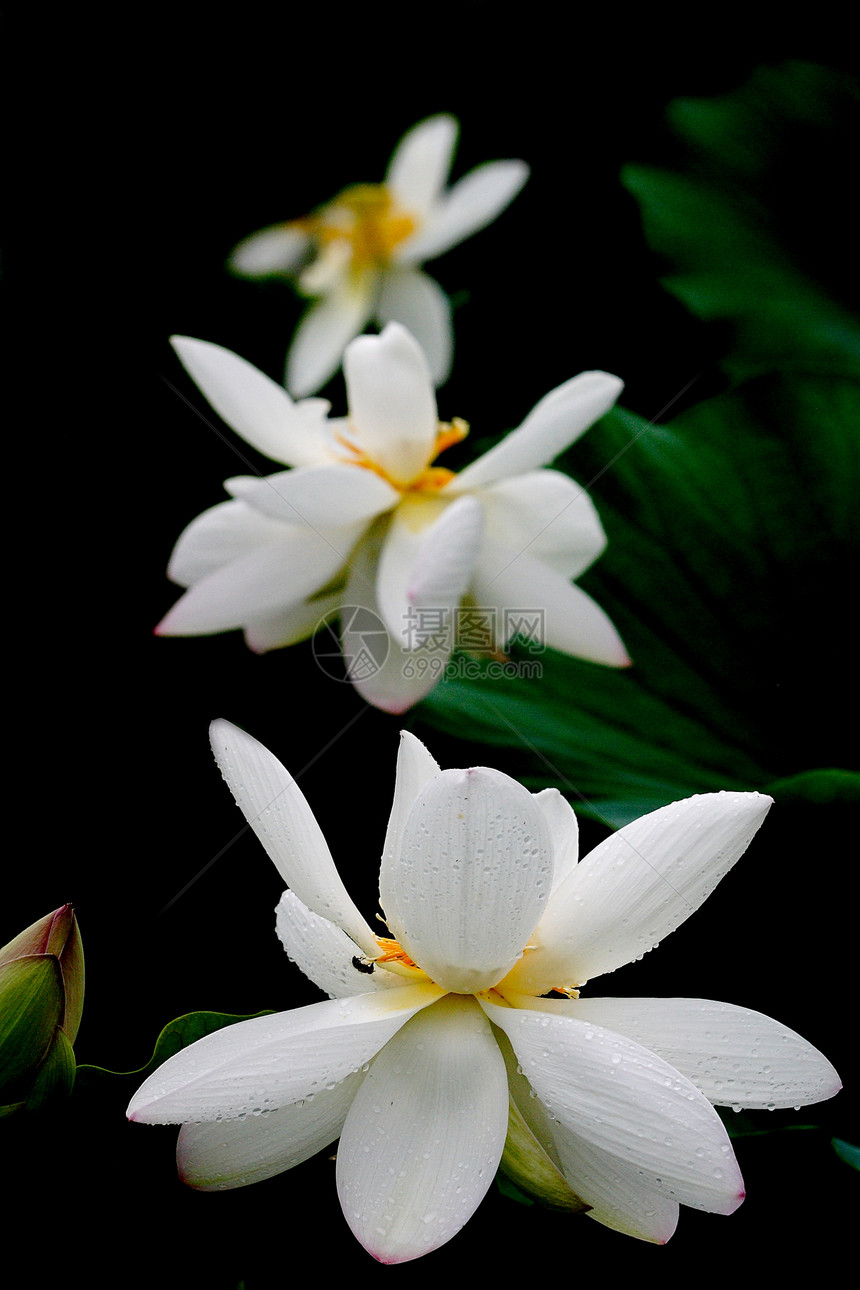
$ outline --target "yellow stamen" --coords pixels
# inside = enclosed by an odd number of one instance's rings
[[[383,951],[381,955],[377,956],[374,961],[378,963],[387,963],[396,961],[409,968],[417,968],[417,964],[408,956],[397,941],[391,938],[385,938],[377,937],[377,942]]]
[[[338,441],[349,454],[349,463],[373,471],[401,493],[438,491],[453,478],[456,472],[444,467],[429,465],[407,484],[395,480],[381,466],[366,455],[353,443],[341,435],[336,435]],[[460,418],[454,418],[451,423],[439,422],[431,463],[444,451],[464,439],[469,431],[468,423]]]
[[[359,272],[372,266],[383,267],[389,263],[397,246],[416,230],[416,219],[398,206],[391,192],[383,185],[359,184],[347,188],[315,214],[297,222],[310,235],[324,245],[339,240],[349,240],[352,251],[351,269]]]

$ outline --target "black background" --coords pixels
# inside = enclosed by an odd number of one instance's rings
[[[6,254],[13,387],[21,391],[10,438],[17,453],[7,576],[10,785],[7,801],[7,881],[0,941],[67,900],[75,902],[87,955],[88,989],[77,1059],[121,1071],[144,1065],[165,1022],[198,1008],[240,1013],[287,1008],[319,997],[287,961],[273,931],[279,878],[237,811],[208,752],[207,723],[224,716],[256,735],[299,778],[355,899],[371,915],[401,720],[367,708],[350,688],[320,673],[309,644],[255,658],[237,634],[194,640],[156,640],[151,631],[178,595],[163,573],[175,538],[192,517],[222,498],[221,480],[265,463],[218,422],[173,357],[167,338],[177,332],[222,343],[277,378],[300,307],[287,287],[231,279],[223,261],[238,239],[267,223],[303,214],[350,182],[380,180],[395,143],[411,125],[435,111],[454,112],[462,125],[453,178],[490,158],[523,157],[533,168],[527,188],[498,222],[429,267],[457,302],[454,374],[439,396],[440,416],[467,418],[475,439],[514,427],[542,395],[578,371],[599,366],[625,378],[624,404],[652,419],[695,377],[687,402],[719,388],[720,331],[695,323],[658,285],[659,266],[644,247],[636,207],[617,180],[623,162],[673,156],[662,113],[672,97],[722,92],[742,82],[755,65],[794,56],[849,67],[839,29],[753,33],[716,11],[682,27],[668,17],[582,16],[575,7],[540,4],[503,18],[495,5],[475,3],[432,8],[329,6],[276,9],[250,4],[217,14],[203,6],[66,16],[19,38],[10,161],[13,197]],[[273,1182],[219,1197],[186,1193],[173,1177],[173,1130],[126,1125],[121,1117],[134,1080],[115,1099],[11,1132],[21,1213],[49,1228],[90,1285],[271,1286],[308,1273],[369,1275],[374,1263],[349,1234],[336,1201],[333,1166],[323,1157]],[[796,1028],[830,1055],[847,1080],[854,1053],[847,1027],[846,834],[823,837],[802,814],[775,823],[699,914],[654,956],[615,975],[612,993],[696,994],[759,1007]],[[492,1191],[466,1230],[415,1268],[442,1275],[474,1268],[487,1277],[648,1272],[686,1281],[713,1260],[754,1259],[777,1271],[802,1249],[825,1256],[844,1244],[852,1173],[832,1164],[826,1135],[857,1136],[850,1094],[801,1116],[827,1132],[743,1140],[738,1147],[749,1199],[731,1219],[683,1211],[677,1235],[660,1251],[589,1223],[522,1208]],[[476,761],[455,741],[421,731],[443,766]],[[339,376],[325,392],[340,413],[345,401]]]

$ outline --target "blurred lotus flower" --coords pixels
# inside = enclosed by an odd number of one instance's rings
[[[601,554],[607,540],[588,494],[561,472],[542,469],[612,406],[623,387],[620,379],[602,372],[584,372],[545,396],[515,432],[457,474],[435,463],[438,455],[466,434],[465,423],[439,424],[432,382],[420,347],[405,329],[392,322],[380,336],[360,336],[349,345],[344,359],[350,415],[327,420],[328,403],[314,399],[294,404],[287,392],[238,356],[208,342],[178,337],[173,342],[184,365],[220,416],[253,447],[293,469],[269,476],[233,478],[224,485],[234,498],[203,513],[181,535],[170,560],[169,577],[189,589],[156,628],[161,635],[194,635],[244,628],[249,647],[261,652],[312,636],[325,616],[340,610],[343,651],[350,660],[361,656],[361,632],[356,607],[387,636],[384,655],[371,667],[350,669],[350,678],[370,704],[399,713],[421,699],[441,677],[454,645],[463,644],[461,605],[478,606],[494,634],[490,645],[500,651],[529,613],[538,643],[613,667],[630,662],[617,633],[604,611],[570,579],[578,576]]]
[[[452,336],[449,300],[437,283],[418,268],[490,223],[514,198],[528,178],[528,166],[517,160],[482,164],[448,190],[444,189],[456,141],[458,123],[449,115],[437,115],[411,129],[394,152],[384,183],[353,185],[308,217],[263,229],[241,242],[230,256],[230,266],[237,274],[258,277],[286,274],[295,278],[300,292],[317,300],[301,319],[288,356],[286,386],[298,398],[318,390],[338,369],[345,347],[373,318],[382,324],[396,320],[409,328],[426,351],[435,383],[442,384],[451,366]]]
[[[503,774],[487,768],[442,771],[421,742],[404,733],[380,874],[380,900],[390,936],[379,937],[351,901],[307,802],[287,772],[259,743],[223,720],[211,728],[216,759],[234,796],[289,887],[278,907],[278,932],[291,958],[330,998],[324,1002],[238,1024],[195,1043],[162,1065],[138,1090],[127,1112],[134,1121],[181,1124],[178,1165],[184,1181],[204,1191],[242,1186],[290,1168],[337,1140],[337,1186],[345,1218],[361,1243],[383,1263],[410,1260],[450,1240],[477,1208],[502,1162],[537,1194],[568,1208],[585,1207],[596,1221],[648,1241],[665,1242],[675,1229],[679,1204],[730,1214],[744,1197],[742,1180],[729,1138],[712,1104],[790,1106],[828,1098],[840,1087],[831,1063],[796,1033],[755,1011],[711,1000],[579,998],[585,980],[643,955],[692,914],[748,846],[772,803],[768,796],[738,792],[705,794],[669,805],[619,830],[577,864],[577,826],[573,810],[555,789],[533,794]]]
[[[72,1047],[80,1024],[84,993],[84,957],[78,925],[71,904],[67,904],[28,927],[0,950],[0,1116],[41,1106],[56,1095],[70,1091],[75,1075],[75,1061]]]

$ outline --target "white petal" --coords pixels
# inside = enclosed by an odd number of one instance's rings
[[[336,925],[309,910],[291,890],[283,893],[276,910],[276,926],[277,934],[291,960],[322,990],[333,998],[343,998],[387,988],[403,987],[404,980],[382,967],[362,968],[357,944]]]
[[[492,222],[520,191],[529,176],[529,169],[523,161],[507,160],[482,164],[458,181],[431,209],[416,234],[403,244],[400,259],[412,263],[436,257]]]
[[[452,644],[449,640],[420,650],[405,651],[389,636],[376,598],[375,579],[380,540],[379,531],[375,528],[359,546],[350,559],[350,573],[343,595],[343,610],[341,616],[341,635],[344,658],[348,661],[348,678],[367,702],[385,711],[400,714],[422,699],[440,680],[447,666]],[[380,633],[385,633],[384,649],[380,648]],[[369,631],[376,624],[377,633]]]
[[[177,1147],[177,1163],[181,1181],[197,1190],[218,1191],[252,1184],[281,1173],[308,1159],[338,1139],[349,1107],[363,1078],[361,1071],[348,1075],[332,1089],[322,1088],[310,1099],[266,1113],[251,1114],[242,1119],[186,1124],[180,1130]]]
[[[408,731],[401,731],[396,768],[394,797],[388,823],[383,851],[382,866],[398,863],[404,828],[410,812],[419,795],[427,785],[441,773],[441,769],[423,743]]]
[[[378,952],[377,940],[349,896],[337,871],[324,837],[306,800],[292,777],[277,759],[257,741],[227,721],[217,720],[210,728],[212,746],[218,765],[240,808],[288,886],[309,909],[337,925],[370,955]]]
[[[321,400],[313,400],[305,408],[293,402],[286,390],[239,356],[218,345],[186,337],[172,337],[172,344],[184,366],[218,415],[249,444],[270,459],[292,466],[311,464],[327,457],[327,440],[325,432],[325,414],[329,406]]]
[[[543,397],[519,427],[481,457],[462,470],[449,485],[446,491],[459,492],[476,488],[547,465],[611,408],[624,388],[619,378],[600,371],[583,372]]]
[[[312,394],[327,382],[340,367],[346,345],[363,330],[373,313],[377,287],[375,274],[365,274],[353,290],[339,290],[313,304],[303,316],[294,335],[287,361],[286,384],[296,397]]]
[[[406,822],[399,856],[384,857],[380,875],[380,897],[388,927],[412,959],[435,981],[458,994],[490,988],[503,977],[520,954],[537,922],[551,885],[552,867],[549,833],[541,811],[528,791],[504,774],[484,767],[441,771],[419,795]]]
[[[336,592],[329,595],[306,600],[270,615],[255,616],[245,624],[245,639],[249,648],[256,653],[263,653],[273,649],[285,647],[308,638],[330,621],[341,602],[341,592]]]
[[[235,559],[251,554],[260,547],[278,539],[284,532],[279,524],[251,509],[242,502],[232,500],[217,504],[196,517],[181,534],[170,557],[168,576],[179,585],[186,586],[192,585]]]
[[[349,1110],[337,1154],[337,1185],[344,1214],[357,1239],[383,1264],[411,1260],[447,1242],[468,1221],[491,1185],[503,1150],[508,1120],[508,1097],[504,1063],[490,1028],[472,1001],[449,996],[419,1016],[390,1041],[375,1060]]]
[[[550,832],[553,862],[552,892],[556,889],[576,864],[578,859],[579,834],[577,817],[571,805],[556,788],[548,788],[534,794],[534,800],[542,811]]]
[[[417,269],[392,267],[384,272],[380,294],[376,309],[376,317],[380,323],[399,322],[410,332],[422,348],[428,363],[434,384],[438,386],[444,383],[450,372],[453,347],[453,333],[450,301],[440,286],[430,277]]]
[[[619,1032],[655,1052],[690,1079],[712,1103],[762,1109],[806,1105],[830,1098],[842,1085],[833,1065],[811,1044],[780,1022],[753,1010],[712,1000],[690,999],[605,998],[577,1000],[576,1015]]]
[[[283,472],[262,478],[242,476],[225,481],[227,491],[261,513],[288,523],[308,525],[313,528],[330,528],[368,520],[396,505],[400,499],[400,493],[373,471],[345,463],[334,463]]]
[[[610,666],[628,666],[630,660],[621,638],[605,611],[579,587],[531,555],[497,549],[480,552],[473,576],[473,595],[477,605],[496,607],[498,620],[516,626],[517,621],[530,627],[535,646],[545,645],[573,656]]]
[[[524,1073],[553,1118],[589,1144],[616,1157],[641,1175],[645,1185],[674,1201],[715,1212],[731,1213],[743,1199],[743,1184],[725,1128],[711,1105],[689,1080],[653,1053],[614,1032],[573,1018],[574,1003],[536,999],[530,1009],[501,1007],[481,999],[489,1018],[508,1035]]]
[[[266,227],[244,239],[233,249],[228,261],[228,266],[233,273],[258,278],[290,273],[298,267],[310,246],[310,239],[297,223],[281,223]]]
[[[723,792],[693,796],[650,813],[614,832],[580,862],[555,893],[533,939],[538,947],[516,966],[513,977],[519,989],[542,994],[555,986],[577,984],[629,962],[651,949],[699,907],[748,846],[773,801],[758,793]]]
[[[230,1119],[295,1103],[340,1082],[371,1059],[410,1017],[440,997],[441,992],[431,985],[406,986],[399,990],[380,991],[347,999],[328,1000],[289,1012],[254,1018],[228,1026],[197,1041],[158,1067],[135,1094],[127,1110],[128,1118],[145,1123],[177,1123]]]
[[[600,555],[606,547],[606,536],[592,500],[584,489],[568,476],[550,469],[543,469],[500,481],[480,490],[479,497],[485,513],[486,527],[485,550],[489,573],[494,572],[489,566],[494,546],[501,552],[522,552],[545,563],[568,579],[579,577]]]
[[[470,586],[474,564],[480,546],[483,518],[480,505],[475,498],[463,497],[446,506],[434,499],[406,498],[393,516],[380,557],[377,584],[377,597],[383,617],[393,638],[406,650],[421,648],[442,634],[451,649],[456,629],[455,611]]]
[[[446,183],[456,142],[458,127],[456,120],[449,115],[439,114],[416,125],[401,140],[390,160],[385,179],[385,185],[405,211],[423,218]]]
[[[159,635],[196,635],[231,630],[297,605],[317,592],[343,570],[363,527],[359,524],[348,528],[319,531],[305,527],[281,525],[282,537],[239,557],[194,584],[168,613],[156,629]]]
[[[357,440],[366,454],[397,483],[408,483],[423,470],[433,456],[438,423],[433,381],[423,352],[413,337],[397,323],[389,323],[379,336],[360,336],[349,345],[343,358],[351,422]]]

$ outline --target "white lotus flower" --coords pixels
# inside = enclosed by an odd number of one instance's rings
[[[300,322],[288,354],[286,386],[297,398],[317,391],[338,369],[346,344],[371,322],[399,321],[411,330],[427,353],[436,385],[444,382],[450,369],[452,348],[450,302],[438,284],[418,267],[488,225],[512,201],[528,178],[528,167],[518,159],[482,164],[448,190],[444,189],[457,137],[457,122],[449,115],[438,115],[424,121],[408,132],[394,152],[383,184],[354,184],[307,218],[267,227],[239,243],[229,261],[232,270],[248,277],[293,276],[301,293],[316,299]]]
[[[326,615],[340,608],[344,656],[361,659],[361,627],[350,607],[360,607],[389,639],[371,667],[350,669],[350,677],[370,704],[399,713],[422,698],[441,677],[454,644],[463,642],[461,606],[479,606],[495,634],[492,644],[501,650],[516,630],[519,612],[532,612],[535,641],[593,661],[620,666],[629,662],[617,632],[603,610],[572,581],[600,555],[607,541],[590,497],[568,477],[544,467],[611,407],[623,387],[619,379],[601,372],[584,372],[544,397],[515,432],[457,474],[433,463],[439,453],[466,433],[465,423],[439,424],[432,382],[421,349],[406,329],[392,322],[379,336],[360,336],[348,346],[345,361],[349,416],[326,420],[329,404],[317,399],[294,403],[284,389],[231,352],[208,342],[178,337],[173,343],[184,365],[219,415],[255,449],[292,468],[266,477],[240,477],[225,482],[232,499],[200,515],[181,535],[169,563],[169,577],[189,589],[156,629],[161,635],[194,635],[243,628],[250,648],[260,652],[310,637]]]
[[[692,914],[747,847],[772,802],[758,793],[716,792],[677,802],[625,826],[578,863],[574,812],[555,789],[533,795],[507,776],[488,768],[442,771],[421,742],[404,733],[380,874],[380,900],[390,937],[380,938],[352,903],[303,794],[283,767],[260,744],[225,721],[212,726],[213,749],[226,781],[289,888],[278,907],[278,931],[290,957],[331,997],[325,1002],[239,1023],[206,1037],[167,1061],[140,1087],[127,1112],[134,1121],[182,1124],[177,1156],[182,1179],[203,1191],[242,1186],[290,1168],[338,1139],[336,1177],[343,1213],[358,1240],[383,1263],[409,1260],[440,1246],[463,1226],[485,1195],[502,1157],[511,1116],[569,1195],[574,1192],[597,1222],[646,1240],[664,1243],[675,1229],[679,1204],[729,1214],[743,1199],[743,1184],[728,1136],[712,1104],[787,1107],[828,1098],[840,1087],[832,1065],[801,1037],[774,1020],[735,1005],[695,999],[579,998],[584,981],[639,957]]]

